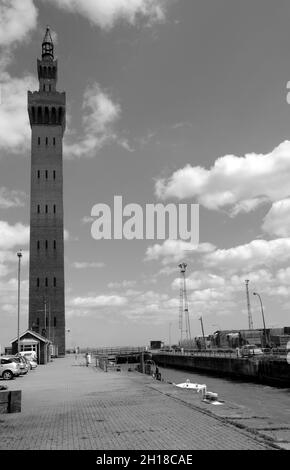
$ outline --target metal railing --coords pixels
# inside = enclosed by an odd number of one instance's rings
[[[172,355],[176,356],[199,357],[216,357],[237,358],[260,357],[266,357],[270,359],[281,359],[285,360],[287,356],[287,350],[283,351],[276,351],[266,352],[262,354],[258,354],[240,355],[235,351],[220,351],[212,349],[212,350],[206,349],[208,350],[195,350],[173,351],[166,351],[160,350],[152,352],[153,354]]]
[[[98,348],[94,350],[92,350],[92,353],[96,355],[108,355],[106,356],[114,355],[131,354],[144,352],[146,351],[146,347],[115,347],[113,348]]]

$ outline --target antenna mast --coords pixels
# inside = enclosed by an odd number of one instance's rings
[[[182,263],[178,265],[180,269],[180,294],[179,317],[180,341],[181,345],[183,338],[183,333],[185,333],[185,337],[187,341],[191,340],[191,335],[189,315],[188,304],[186,285],[186,273],[187,263]]]
[[[250,303],[249,290],[248,286],[249,282],[249,280],[245,280],[246,288],[247,301],[248,317],[248,326],[251,331],[253,328],[253,323],[251,309]]]

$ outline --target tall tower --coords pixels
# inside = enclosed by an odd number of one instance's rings
[[[185,337],[186,341],[191,341],[191,336],[190,325],[188,305],[186,285],[186,273],[187,263],[182,263],[177,266],[180,268],[180,294],[179,317],[180,341],[182,345],[183,337],[183,332],[185,332]]]
[[[29,328],[47,337],[57,346],[59,355],[65,355],[65,317],[64,294],[64,251],[63,228],[63,177],[62,142],[65,129],[66,98],[65,93],[56,91],[58,61],[54,57],[54,47],[49,28],[47,28],[42,44],[42,57],[37,62],[39,85],[39,91],[28,92],[28,111],[32,133],[31,144],[31,192],[30,215],[30,252],[29,295]]]

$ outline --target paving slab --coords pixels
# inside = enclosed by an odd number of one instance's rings
[[[158,383],[150,377],[136,372],[112,371],[106,373],[92,365],[87,368],[82,360],[75,361],[74,357],[68,356],[31,371],[28,375],[6,383],[10,390],[22,389],[22,413],[0,416],[0,449],[23,450],[181,450],[255,450],[272,449],[271,440],[264,439],[208,412],[208,407],[195,406],[193,402],[188,403],[189,395],[183,394],[170,384]]]

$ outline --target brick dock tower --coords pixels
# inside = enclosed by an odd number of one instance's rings
[[[64,292],[64,251],[63,228],[63,176],[62,141],[65,128],[66,99],[65,93],[56,91],[57,73],[57,62],[54,58],[54,47],[49,28],[47,28],[42,45],[42,58],[37,60],[37,64],[39,83],[39,91],[32,92],[28,91],[28,112],[32,131],[31,146],[31,191],[30,214],[30,250],[29,283],[29,329],[36,331],[51,340],[58,348],[58,355],[63,356],[65,352],[65,315]]]

